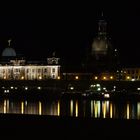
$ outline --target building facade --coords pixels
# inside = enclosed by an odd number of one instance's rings
[[[60,71],[59,58],[56,58],[54,53],[52,57],[46,59],[46,61],[26,61],[25,59],[17,57],[16,53],[14,49],[10,47],[10,43],[7,48],[4,49],[2,53],[2,57],[4,60],[2,59],[0,62],[0,79],[7,80],[37,80],[54,79],[60,79]]]
[[[11,80],[35,80],[52,79],[58,79],[60,75],[60,65],[54,64],[43,65],[35,64],[25,64],[25,60],[10,60],[10,63],[2,65],[0,65],[0,79]]]
[[[122,74],[123,72],[123,75],[122,80],[131,81],[136,81],[140,80],[140,68],[123,68],[121,72]]]

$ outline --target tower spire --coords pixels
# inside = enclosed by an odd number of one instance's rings
[[[104,14],[102,10],[101,15],[101,16],[98,22],[98,35],[99,39],[101,37],[105,38],[103,37],[107,38],[106,37],[107,23],[104,18]]]
[[[13,40],[9,39],[8,41],[8,45],[10,48],[11,45],[11,41]]]

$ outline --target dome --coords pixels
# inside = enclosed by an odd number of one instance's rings
[[[93,41],[92,48],[92,54],[106,54],[108,49],[108,42],[105,40],[100,39],[102,40],[99,39],[97,39]]]
[[[16,53],[14,49],[10,47],[8,47],[4,49],[2,53],[2,56],[5,57],[12,57],[16,56]]]

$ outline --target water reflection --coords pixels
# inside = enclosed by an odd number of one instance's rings
[[[78,117],[78,101],[76,101],[75,108],[76,112],[75,116]]]
[[[130,117],[129,106],[129,105],[127,102],[127,119],[131,118]]]
[[[112,106],[112,102],[110,102],[110,118],[112,118],[113,114],[113,112],[112,109],[113,111]]]
[[[83,117],[102,118],[115,118],[134,119],[140,119],[140,102],[116,102],[110,101],[90,100],[72,100],[74,99],[66,100],[37,100],[33,101],[27,100],[18,101],[20,100],[1,99],[0,102],[0,113],[7,113],[26,114],[46,115],[64,116],[79,117]]]
[[[42,104],[40,100],[39,103],[39,115],[42,115]]]
[[[70,100],[70,116],[73,116],[73,110],[74,112],[73,104],[73,100]]]

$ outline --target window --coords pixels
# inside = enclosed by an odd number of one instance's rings
[[[32,69],[33,74],[34,73],[34,69]]]
[[[5,70],[3,68],[3,73],[5,73]]]
[[[44,72],[47,72],[47,68],[46,69],[45,67]]]
[[[38,69],[38,72],[41,72],[41,69]]]
[[[53,68],[52,70],[53,74],[55,72],[55,68]]]
[[[134,70],[132,70],[132,74],[134,74]]]
[[[55,75],[52,75],[53,80],[55,77]]]

